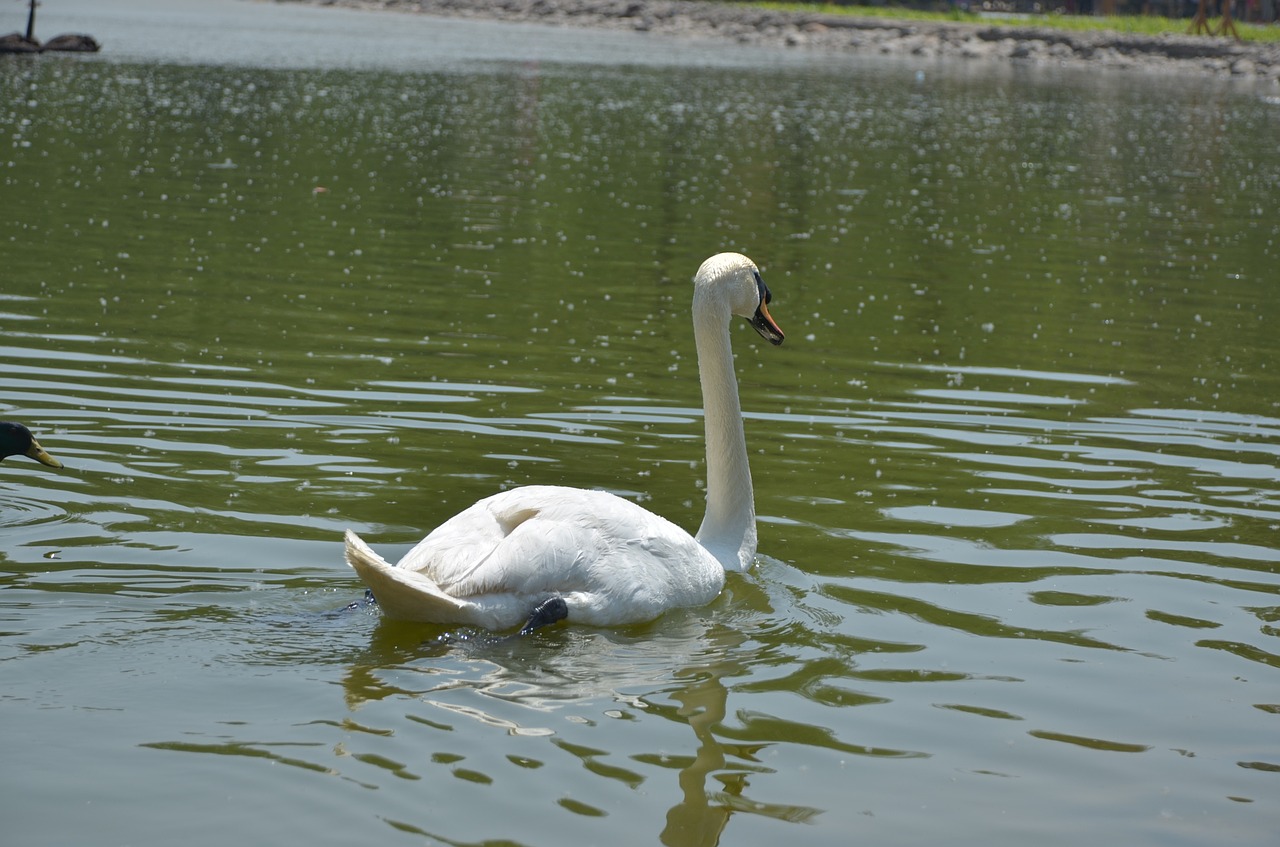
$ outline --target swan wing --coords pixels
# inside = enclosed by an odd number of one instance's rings
[[[346,560],[377,598],[385,613],[398,619],[450,622],[470,622],[474,615],[473,603],[453,597],[444,592],[429,578],[417,572],[393,566],[374,551],[354,532],[347,530],[345,534]]]
[[[483,604],[505,597],[521,598],[521,608],[551,596],[563,596],[570,607],[570,619],[599,626],[651,620],[668,607],[703,604],[716,596],[723,585],[723,568],[685,530],[631,502],[606,492],[551,486],[529,486],[488,497],[442,524],[405,555],[395,569],[416,573],[452,598]]]

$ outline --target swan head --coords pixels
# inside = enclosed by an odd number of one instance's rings
[[[771,300],[771,294],[754,262],[740,253],[724,252],[713,256],[704,261],[694,278],[695,288],[695,310],[700,311],[709,305],[715,311],[744,317],[760,335],[774,345],[780,345],[786,337],[769,313],[767,307]]]

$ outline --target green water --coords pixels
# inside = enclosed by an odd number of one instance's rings
[[[988,843],[1265,844],[1274,836],[1280,750],[1280,544],[1277,283],[1280,107],[1255,91],[1193,79],[1006,74],[996,69],[872,64],[624,67],[514,62],[435,72],[306,70],[46,61],[0,64],[0,415],[29,423],[65,471],[13,458],[0,466],[0,720],[5,728],[0,808],[13,844],[287,842],[442,844]],[[342,608],[363,590],[342,561],[340,531],[353,527],[393,561],[435,524],[490,492],[535,481],[609,489],[693,529],[701,518],[701,416],[688,309],[692,271],[719,249],[743,250],[760,263],[788,342],[774,350],[743,326],[734,336],[760,513],[761,562],[713,604],[619,632],[560,627],[500,648]]]

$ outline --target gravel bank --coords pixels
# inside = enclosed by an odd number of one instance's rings
[[[631,30],[674,36],[721,37],[747,43],[870,54],[1011,61],[1047,64],[1090,64],[1161,71],[1187,71],[1258,79],[1280,87],[1280,44],[1243,43],[1219,37],[1170,35],[1152,36],[1105,32],[1072,32],[1031,26],[1019,27],[933,22],[917,22],[834,15],[800,9],[793,11],[767,11],[692,0],[282,0],[367,9],[387,9],[436,15]]]

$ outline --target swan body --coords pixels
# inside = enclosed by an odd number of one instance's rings
[[[487,497],[439,526],[392,568],[352,533],[347,533],[347,558],[372,590],[384,612],[392,618],[436,622],[463,622],[498,631],[523,623],[538,604],[552,596],[563,597],[574,621],[601,627],[654,619],[669,607],[702,605],[717,597],[724,583],[724,568],[683,529],[632,502],[606,492],[558,486],[526,486]]]
[[[738,253],[721,253],[704,262],[694,279],[694,326],[704,404],[707,462],[707,511],[696,537],[633,502],[603,491],[539,485],[521,487],[486,497],[434,529],[393,567],[351,531],[346,532],[346,558],[390,618],[448,624],[469,624],[495,630],[536,623],[530,616],[546,602],[558,598],[559,617],[587,625],[611,626],[650,621],[669,608],[705,605],[721,592],[727,570],[744,571],[753,563],[757,543],[752,486],[730,342],[730,317],[742,315],[771,343],[780,345],[784,336],[765,308],[771,297],[754,263]]]

